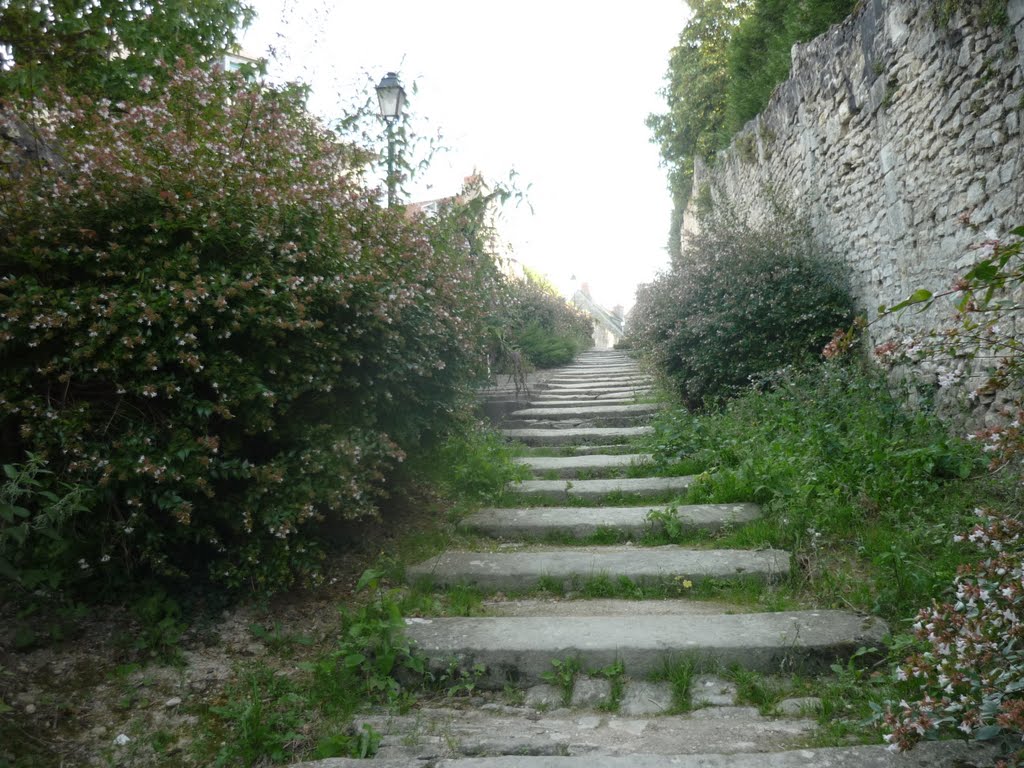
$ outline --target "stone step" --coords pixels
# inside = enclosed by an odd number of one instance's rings
[[[566,373],[551,377],[546,380],[550,385],[574,384],[627,382],[631,383],[638,381],[653,382],[653,377],[639,372],[610,372],[606,373],[584,373],[572,374]]]
[[[581,472],[606,472],[610,470],[621,470],[637,465],[650,463],[654,458],[651,454],[594,454],[585,456],[539,457],[517,457],[514,461],[527,467],[537,475],[556,473],[558,477],[569,478],[578,477]]]
[[[600,501],[612,493],[641,497],[659,496],[670,492],[684,493],[695,480],[695,476],[671,477],[614,478],[587,480],[528,480],[511,483],[506,487],[508,491],[529,498],[562,501],[570,499],[578,499],[590,501]]]
[[[573,405],[550,407],[530,407],[511,412],[510,417],[521,419],[571,419],[593,417],[638,416],[654,414],[663,409],[662,404],[650,403],[642,404],[609,405],[601,404]]]
[[[648,424],[651,420],[649,415],[641,414],[637,415],[617,415],[556,418],[507,418],[502,420],[502,427],[510,429],[546,428],[556,430],[589,427],[632,427]]]
[[[554,400],[561,401],[594,401],[599,402],[607,400],[616,400],[634,403],[637,397],[650,395],[653,391],[649,389],[621,389],[619,390],[572,392],[560,392],[555,390],[539,391],[535,394],[536,398],[550,401]]]
[[[561,382],[549,380],[546,383],[546,392],[556,391],[563,392],[623,389],[632,389],[651,386],[653,382],[647,378],[609,378],[611,379],[580,382]]]
[[[552,456],[581,456],[586,455],[631,453],[636,449],[628,443],[610,444],[595,443],[585,445],[551,446],[547,447],[541,446],[532,447],[523,445],[519,447],[524,451],[524,455],[535,456],[547,455]]]
[[[353,722],[359,730],[366,723],[383,736],[373,766],[383,759],[402,757],[421,759],[513,755],[585,755],[592,757],[633,754],[662,755],[698,754],[712,748],[724,748],[730,752],[778,750],[812,734],[817,724],[806,718],[779,719],[760,716],[755,708],[739,707],[705,709],[682,715],[655,717],[578,712],[562,709],[557,701],[548,713],[539,715],[530,709],[486,702],[478,709],[421,708],[406,715],[383,714],[358,716]],[[623,703],[643,694],[648,683],[626,683]],[[599,684],[610,687],[607,681],[595,680]]]
[[[567,397],[564,399],[542,399],[532,400],[528,402],[528,408],[550,408],[594,406],[595,404],[608,405],[626,405],[635,404],[635,397],[631,397],[611,398],[603,400],[597,400],[597,398],[586,397],[580,398],[571,398]]]
[[[789,572],[790,553],[780,550],[762,550],[690,549],[669,545],[649,548],[629,546],[578,547],[510,552],[449,551],[406,569],[406,578],[411,584],[426,579],[439,588],[457,585],[472,585],[486,591],[506,591],[521,592],[536,589],[543,583],[556,583],[570,590],[577,581],[603,576],[615,580],[624,577],[643,585],[677,585],[685,580],[695,584],[708,579],[753,579],[771,582],[784,578]]]
[[[552,659],[578,659],[583,669],[602,669],[621,660],[627,676],[639,680],[660,672],[668,661],[686,655],[701,668],[739,666],[753,671],[818,673],[827,670],[832,663],[843,662],[861,648],[882,648],[889,629],[882,620],[845,611],[823,610],[698,616],[634,615],[625,620],[621,617],[454,617],[406,619],[406,634],[432,667],[447,670],[453,658],[462,669],[469,669],[478,664],[486,670],[477,683],[482,687],[501,687],[510,682],[520,685],[542,683],[544,675],[552,670]]]
[[[535,617],[557,618],[563,616],[595,616],[614,617],[621,621],[628,622],[632,616],[672,615],[677,616],[706,616],[757,612],[752,605],[745,606],[718,600],[673,598],[642,600],[618,598],[597,598],[579,599],[571,596],[551,596],[517,599],[509,599],[501,594],[481,602],[486,616]]]
[[[762,752],[752,748],[750,752],[728,753],[728,738],[711,748],[716,750],[690,754],[672,754],[658,755],[631,751],[613,755],[589,754],[593,751],[582,747],[578,753],[563,756],[559,750],[546,748],[546,741],[542,736],[538,741],[530,740],[529,754],[483,757],[444,758],[427,762],[419,757],[376,758],[372,764],[375,768],[501,768],[965,768],[993,765],[997,754],[995,746],[980,742],[966,743],[958,741],[924,742],[908,753],[901,755],[894,754],[884,745],[877,745]],[[323,760],[293,764],[290,768],[365,768],[366,761],[353,758],[331,758]]]
[[[506,439],[519,441],[527,445],[540,446],[562,446],[578,444],[610,444],[627,442],[653,433],[653,428],[648,426],[640,427],[594,427],[557,430],[532,428],[518,429],[501,429],[501,433]]]
[[[483,509],[463,520],[460,525],[472,531],[499,538],[518,539],[535,539],[558,535],[580,538],[587,538],[602,529],[614,529],[628,536],[637,537],[652,529],[657,530],[664,526],[660,521],[650,519],[651,512],[668,513],[673,509],[684,528],[716,532],[727,526],[747,523],[760,518],[760,508],[753,504],[723,504],[719,505],[687,505],[670,508],[645,506],[623,507],[544,507],[513,509]]]

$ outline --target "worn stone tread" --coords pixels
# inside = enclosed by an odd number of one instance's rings
[[[533,428],[519,429],[502,429],[501,434],[508,439],[522,442],[528,445],[547,446],[599,443],[627,442],[633,439],[653,434],[653,428],[648,425],[638,427],[592,427],[557,430]]]
[[[789,553],[782,550],[692,549],[669,545],[645,548],[630,546],[566,547],[554,549],[499,552],[448,551],[406,569],[410,583],[429,578],[437,587],[468,584],[490,591],[523,591],[537,588],[542,581],[550,580],[571,588],[574,580],[603,576],[613,579],[625,577],[642,584],[670,584],[688,580],[693,584],[708,579],[752,578],[767,581],[777,581],[789,573]]]
[[[627,405],[636,404],[636,397],[610,398],[602,401],[594,397],[585,399],[567,399],[533,400],[528,403],[528,408],[561,408],[584,407],[599,405]]]
[[[554,659],[578,658],[584,669],[600,669],[621,660],[628,676],[639,680],[661,670],[666,661],[683,653],[701,665],[736,665],[761,672],[821,672],[837,661],[841,663],[862,647],[882,648],[889,629],[882,620],[844,611],[807,611],[696,616],[660,615],[634,615],[625,620],[617,616],[501,617],[407,619],[406,634],[433,667],[447,668],[454,658],[464,669],[480,663],[486,670],[479,681],[481,686],[502,688],[510,679],[520,685],[542,682]]]
[[[581,472],[628,468],[637,465],[650,463],[653,459],[652,454],[593,454],[582,456],[546,457],[519,457],[515,459],[516,463],[522,464],[537,474],[554,472],[558,473],[559,477],[570,478],[575,477]]]
[[[552,597],[521,599],[496,599],[484,600],[482,605],[487,615],[494,616],[547,617],[551,618],[563,616],[612,616],[626,622],[633,616],[665,615],[688,616],[701,616],[756,612],[755,606],[735,604],[716,600],[698,600],[677,598],[649,600],[637,600],[606,598],[584,599],[561,597]]]
[[[668,513],[669,507],[648,505],[624,507],[563,507],[493,508],[483,509],[464,519],[461,525],[472,531],[500,538],[542,538],[556,534],[585,539],[601,529],[613,528],[627,535],[638,536],[651,529],[659,529],[663,524],[656,519],[651,519],[651,512]],[[684,528],[717,531],[727,526],[748,523],[760,517],[760,508],[753,504],[725,504],[721,505],[684,505],[672,507]]]
[[[578,418],[608,416],[633,416],[654,414],[663,409],[662,404],[650,403],[632,404],[600,404],[572,405],[544,407],[530,407],[512,412],[509,416],[515,418],[523,419],[538,418]]]
[[[449,756],[537,754],[561,755],[626,755],[634,752],[673,755],[698,753],[722,744],[727,751],[779,749],[811,734],[816,726],[810,719],[773,719],[759,716],[756,710],[734,708],[713,719],[695,714],[657,716],[671,705],[671,695],[658,694],[663,704],[648,716],[606,714],[558,709],[538,717],[528,710],[485,703],[483,710],[424,708],[405,715],[374,715],[357,717],[354,721],[357,727],[367,724],[383,736],[380,756],[403,755],[428,758],[437,754],[438,747],[446,748]],[[560,691],[554,690],[555,707],[560,707]],[[634,683],[626,682],[627,699]]]
[[[441,759],[427,763],[417,757],[374,760],[374,768],[985,768],[994,764],[996,749],[989,744],[945,741],[922,743],[909,753],[896,755],[883,745],[860,746],[747,753],[710,753],[665,755],[633,754],[626,756],[608,756],[584,754],[573,756],[534,756],[530,755]],[[325,760],[296,764],[291,768],[365,768],[366,761],[346,758],[332,758]]]
[[[694,481],[694,476],[671,477],[614,478],[586,480],[528,480],[511,483],[507,486],[509,491],[526,497],[557,500],[580,499],[598,502],[613,493],[635,496],[653,496],[673,492],[684,493]]]
[[[602,381],[598,381],[571,383],[565,383],[548,380],[547,385],[547,391],[573,392],[578,391],[598,391],[649,388],[653,382],[646,378],[613,378]]]

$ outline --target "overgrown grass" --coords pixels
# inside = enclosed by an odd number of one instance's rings
[[[1011,479],[988,474],[980,447],[956,437],[925,408],[914,411],[890,391],[882,374],[865,366],[828,363],[805,370],[787,370],[717,410],[694,414],[681,409],[663,414],[655,421],[656,433],[646,443],[666,472],[684,465],[687,471],[702,471],[684,499],[685,503],[757,502],[763,506],[764,520],[736,529],[717,542],[717,546],[769,546],[792,550],[801,569],[801,588],[821,606],[852,607],[880,614],[897,625],[948,587],[958,565],[970,558],[970,552],[952,537],[964,527],[976,505],[1008,508],[1019,504],[1018,487]]]

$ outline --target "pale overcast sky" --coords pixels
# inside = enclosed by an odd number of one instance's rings
[[[503,233],[520,261],[543,272],[567,293],[573,276],[589,283],[595,299],[608,306],[632,304],[635,287],[667,265],[666,243],[671,205],[664,172],[644,121],[648,113],[664,110],[660,90],[669,55],[689,12],[683,0],[644,0],[628,3],[599,0],[522,0],[500,3],[477,0],[393,0],[387,3],[317,0],[252,0],[260,16],[242,40],[246,54],[263,56],[271,45],[279,52],[271,74],[313,85],[312,109],[328,119],[367,90],[367,72],[376,80],[395,69],[407,87],[415,81],[419,92],[409,95],[423,132],[441,131],[450,150],[435,158],[430,171],[410,191],[414,199],[431,199],[455,193],[475,166],[487,177],[505,179],[514,168],[523,187],[528,183],[532,214],[524,207],[509,212]]]

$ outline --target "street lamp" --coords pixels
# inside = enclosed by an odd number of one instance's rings
[[[388,206],[392,207],[395,202],[396,193],[394,124],[401,119],[406,98],[406,94],[395,72],[388,72],[376,88],[379,104],[380,117],[384,120],[387,126],[388,142],[388,164],[387,175],[388,197]]]

